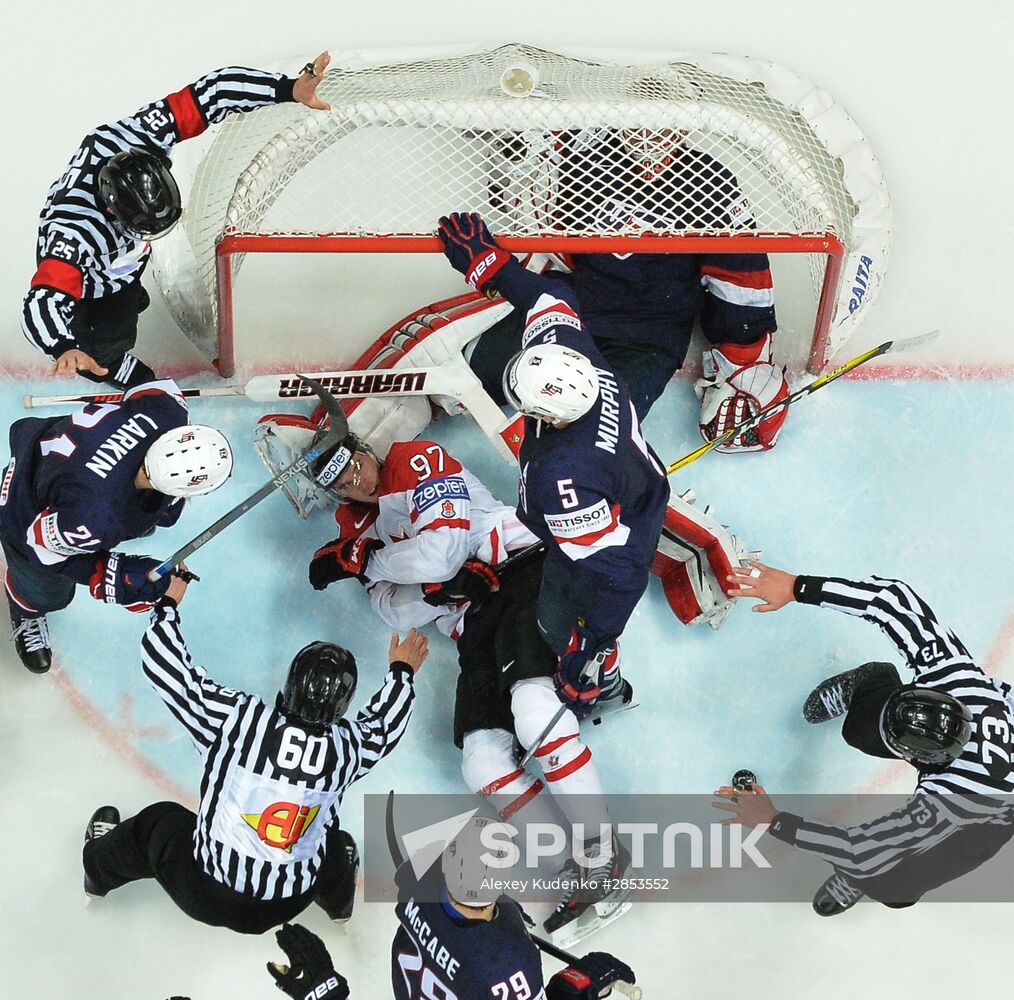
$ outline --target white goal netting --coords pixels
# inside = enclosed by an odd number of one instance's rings
[[[876,159],[857,126],[831,97],[779,66],[744,58],[692,55],[626,62],[619,53],[575,58],[517,43],[489,49],[400,58],[396,54],[336,55],[318,91],[332,110],[320,113],[292,103],[232,117],[203,137],[196,155],[176,158],[187,206],[177,232],[155,245],[156,276],[177,321],[205,353],[231,368],[233,286],[246,251],[391,250],[393,238],[415,237],[430,251],[437,218],[451,211],[479,211],[497,236],[518,240],[511,248],[547,248],[573,238],[619,253],[648,249],[645,235],[672,237],[667,246],[680,253],[706,248],[694,239],[721,237],[721,250],[761,249],[749,240],[760,236],[766,250],[806,253],[819,307],[814,337],[822,342],[820,363],[847,339],[871,299],[886,265],[890,219],[889,200]],[[229,257],[224,283],[215,265]]]

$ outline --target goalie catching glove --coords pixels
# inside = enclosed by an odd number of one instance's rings
[[[444,253],[453,268],[464,275],[468,284],[479,291],[487,292],[500,269],[512,258],[511,254],[499,247],[480,216],[476,213],[453,213],[439,219],[438,235],[443,245]]]
[[[766,335],[749,345],[722,343],[703,353],[704,377],[696,383],[695,389],[701,401],[700,430],[704,440],[711,441],[720,438],[735,426],[756,415],[763,409],[785,399],[790,393],[783,371],[772,363],[771,334]],[[774,447],[789,410],[783,408],[750,429],[715,448],[718,452],[729,453],[763,451]]]
[[[365,584],[367,580],[365,574],[370,557],[375,549],[383,547],[383,543],[374,538],[358,537],[360,538],[335,539],[316,551],[309,565],[309,582],[315,590],[323,590],[332,583],[346,579],[355,578]]]
[[[92,597],[105,603],[122,605],[131,612],[147,611],[164,596],[172,581],[170,573],[153,582],[148,580],[148,572],[162,565],[162,561],[148,556],[138,556],[115,552],[110,552],[99,557],[89,581],[89,590]]]
[[[478,560],[467,560],[451,580],[440,583],[423,584],[423,601],[432,606],[456,605],[463,602],[478,603],[499,589],[500,581],[495,571],[487,564]]]
[[[299,924],[286,924],[276,932],[276,940],[288,959],[288,966],[272,962],[267,962],[267,969],[279,989],[295,1000],[311,997],[315,1000],[347,1000],[350,992],[346,979],[335,971],[332,959],[320,938]]]

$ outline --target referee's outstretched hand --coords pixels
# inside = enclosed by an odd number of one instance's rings
[[[300,75],[296,78],[293,88],[293,99],[310,108],[318,110],[330,110],[330,105],[317,97],[317,89],[323,78],[324,72],[331,59],[329,53],[324,51],[311,62],[307,63]]]
[[[428,639],[425,634],[414,628],[409,631],[404,640],[400,640],[397,633],[392,634],[389,650],[389,663],[400,661],[408,664],[412,669],[413,673],[417,673],[428,654]]]
[[[726,579],[735,586],[728,592],[730,596],[740,598],[758,598],[762,603],[753,606],[751,610],[758,612],[770,612],[775,611],[794,601],[794,586],[796,577],[790,573],[767,566],[756,560],[749,560],[749,567],[736,567]]]

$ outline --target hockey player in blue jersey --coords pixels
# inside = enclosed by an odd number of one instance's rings
[[[626,964],[606,953],[593,952],[575,961],[544,984],[539,950],[529,935],[523,911],[516,901],[490,887],[499,869],[489,868],[479,859],[487,852],[480,839],[482,830],[492,820],[474,815],[444,851],[439,869],[435,863],[418,878],[409,859],[396,872],[399,895],[396,911],[400,925],[392,946],[392,983],[395,1000],[425,1000],[430,997],[495,998],[529,997],[533,1000],[598,1000],[616,981],[635,983],[634,973]]]
[[[783,370],[772,363],[772,336],[777,329],[772,280],[766,253],[582,253],[557,255],[570,273],[555,273],[578,294],[584,324],[613,370],[625,380],[641,420],[684,362],[696,320],[707,342],[703,357],[704,377],[696,387],[701,399],[700,433],[709,440],[788,393]],[[513,162],[490,192],[493,205],[507,212],[533,174],[532,163],[539,160],[558,177],[551,210],[553,225],[566,232],[666,231],[726,232],[753,228],[752,210],[734,174],[721,161],[689,144],[685,133],[675,130],[623,130],[595,128],[504,142],[505,160]],[[493,398],[500,403],[499,379],[506,361],[518,347],[524,320],[516,310],[480,336],[468,360]],[[774,445],[788,411],[781,411],[750,432],[719,447],[722,452],[767,450]],[[666,82],[645,80],[642,88],[666,87]]]
[[[548,546],[537,616],[550,647],[560,656],[557,681],[560,697],[580,712],[602,698],[619,696],[623,690],[615,655],[616,643],[647,584],[670,493],[663,465],[643,437],[625,383],[617,378],[582,325],[575,292],[564,282],[525,271],[511,255],[498,246],[478,214],[455,214],[441,219],[439,231],[449,261],[473,287],[483,291],[495,289],[527,317],[522,350],[507,364],[502,385],[509,402],[525,415],[525,434],[520,450],[519,519]],[[599,677],[581,677],[586,663],[597,657],[605,662]]]
[[[0,538],[7,565],[5,584],[18,655],[30,671],[44,674],[52,662],[46,614],[68,606],[78,584],[87,585],[95,599],[139,610],[162,597],[171,577],[149,583],[145,574],[161,560],[115,551],[120,544],[177,522],[186,497],[209,493],[224,483],[232,471],[232,453],[226,438],[214,428],[189,424],[186,404],[175,382],[164,380],[143,384],[127,392],[120,403],[93,403],[66,417],[18,419],[9,430],[11,457],[0,485]]]

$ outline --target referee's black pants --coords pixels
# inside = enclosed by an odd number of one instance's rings
[[[292,920],[313,901],[321,883],[334,881],[337,867],[344,868],[347,864],[346,852],[340,849],[330,850],[316,885],[307,892],[286,898],[269,900],[257,899],[227,887],[204,872],[194,854],[195,813],[180,804],[166,801],[152,804],[116,826],[107,834],[84,845],[83,858],[85,872],[99,891],[104,894],[132,881],[154,878],[183,912],[194,919],[208,925],[225,927],[239,933],[259,934]],[[335,823],[328,834],[338,831]]]

